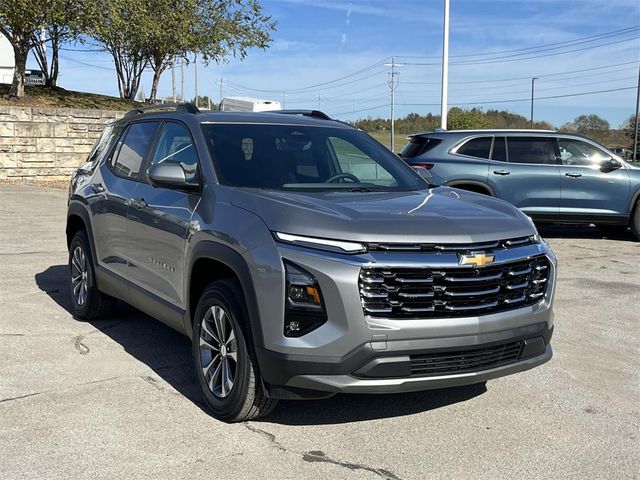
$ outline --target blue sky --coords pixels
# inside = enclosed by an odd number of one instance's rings
[[[536,100],[535,117],[558,126],[584,113],[597,113],[617,127],[634,112],[640,50],[640,1],[634,0],[451,0],[450,65],[450,105],[505,109],[529,117],[529,100],[510,102],[530,98],[531,77],[536,75],[536,97],[547,97],[605,90],[619,91]],[[264,10],[278,21],[273,44],[267,51],[252,49],[244,62],[231,58],[228,63],[214,64],[199,69],[200,94],[207,94],[218,100],[219,93],[218,79],[224,78],[223,96],[245,95],[286,101],[286,108],[320,108],[331,115],[344,119],[389,115],[388,67],[383,66],[393,56],[400,63],[396,115],[439,113],[440,58],[442,47],[442,0],[263,0]],[[65,51],[61,62],[62,86],[70,89],[117,95],[117,86],[109,54]],[[185,68],[185,97],[194,96],[193,66]],[[160,92],[163,96],[171,94],[171,75],[168,71],[162,78]],[[145,74],[143,84],[147,93],[150,88],[151,75]],[[628,31],[606,35],[624,29]]]

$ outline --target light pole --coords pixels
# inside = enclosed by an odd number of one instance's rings
[[[531,82],[531,102],[530,123],[530,128],[533,129],[534,123],[534,98],[535,80],[539,79],[537,77],[532,77]]]
[[[397,88],[399,81],[399,72],[395,71],[395,67],[400,67],[405,65],[396,63],[392,56],[392,62],[384,65],[391,67],[391,72],[389,73],[389,77],[388,84],[390,89],[391,101],[390,106],[391,110],[390,114],[391,126],[391,151],[395,153],[395,91]]]
[[[636,103],[636,108],[634,128],[633,156],[633,161],[636,162],[638,158],[637,152],[638,148],[638,135],[639,121],[640,99],[640,69],[639,67],[638,83]]]
[[[448,67],[449,45],[449,0],[444,0],[444,12],[443,35],[442,75],[441,90],[441,128],[446,130],[447,126],[448,102]]]

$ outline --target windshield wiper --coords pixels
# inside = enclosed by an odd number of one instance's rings
[[[351,192],[372,192],[373,190],[369,188],[365,187],[355,187],[347,189]]]

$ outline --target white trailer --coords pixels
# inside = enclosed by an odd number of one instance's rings
[[[221,103],[221,110],[231,112],[258,112],[280,110],[282,109],[280,102],[276,101],[259,99],[248,97],[224,97]]]

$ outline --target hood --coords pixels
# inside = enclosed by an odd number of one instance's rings
[[[401,192],[292,192],[249,189],[231,189],[230,200],[232,204],[260,216],[270,230],[297,235],[362,242],[427,243],[435,242],[458,243],[480,242],[527,236],[535,233],[532,223],[524,214],[508,203],[488,196],[444,187],[439,187],[428,190]]]

